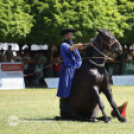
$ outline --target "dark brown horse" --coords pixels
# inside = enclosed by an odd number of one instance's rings
[[[108,73],[105,68],[105,63],[106,61],[104,57],[101,52],[105,53],[105,54],[114,59],[118,55],[122,54],[122,48],[120,44],[114,36],[110,33],[104,29],[100,30],[98,30],[99,34],[93,39],[89,42],[94,45],[91,45],[87,46],[84,52],[84,58],[89,57],[98,57],[100,58],[95,58],[83,60],[82,67],[78,70],[73,82],[73,85],[71,90],[71,94],[69,98],[68,103],[69,104],[71,108],[61,108],[61,117],[64,118],[70,118],[76,120],[91,121],[95,121],[96,117],[98,113],[98,109],[100,109],[102,113],[104,122],[109,122],[110,120],[105,111],[104,105],[100,97],[99,93],[104,93],[111,106],[114,110],[117,116],[118,120],[122,122],[126,122],[126,118],[122,117],[117,107],[112,95],[112,90],[109,84],[109,80]]]

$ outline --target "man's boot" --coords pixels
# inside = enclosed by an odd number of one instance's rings
[[[60,108],[64,108],[69,109],[71,108],[68,103],[68,98],[62,97],[60,99]]]

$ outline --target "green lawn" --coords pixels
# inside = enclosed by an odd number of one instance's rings
[[[128,122],[126,123],[122,123],[117,120],[118,119],[112,118],[112,123],[108,124],[107,124],[103,122],[93,123],[84,122],[72,121],[56,121],[52,119],[56,116],[59,116],[59,100],[57,96],[56,98],[56,89],[32,89],[18,90],[14,90],[0,91],[0,134],[133,134],[134,132],[134,86],[112,86],[114,99],[117,105],[121,105],[123,102],[128,101],[127,114],[127,118]],[[105,105],[106,111],[108,116],[110,116],[111,108],[104,95],[100,95]],[[14,116],[18,117],[18,125],[14,126],[12,126],[13,121],[12,121],[10,117]],[[101,116],[101,111],[100,114]]]

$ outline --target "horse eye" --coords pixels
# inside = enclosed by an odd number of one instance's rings
[[[108,36],[104,36],[105,40],[106,39],[110,38]]]

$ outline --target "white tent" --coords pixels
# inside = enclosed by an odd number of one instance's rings
[[[35,44],[31,45],[31,50],[33,51],[44,50],[48,50],[48,45],[44,44],[46,45],[40,45]]]
[[[12,46],[12,50],[15,51],[19,51],[20,49],[19,50],[19,45],[16,43],[7,43],[7,48],[8,50],[8,46],[11,45]]]
[[[34,44],[32,45],[31,46],[31,50],[34,51],[38,51],[39,49],[38,45]]]
[[[23,46],[22,45],[22,50],[27,49],[30,47],[26,44]]]
[[[7,47],[7,43],[0,43],[0,50],[3,49],[3,50],[7,50],[8,46]]]
[[[0,50],[3,49],[4,50],[8,50],[8,45],[11,45],[12,46],[12,50],[15,51],[19,51],[20,49],[18,44],[16,43],[0,43]],[[31,49],[32,51],[43,50],[48,50],[48,45],[47,44],[43,45],[41,45],[33,44],[32,46],[31,44]],[[22,45],[22,50],[27,49],[25,48],[29,48],[29,47],[26,43],[23,47]]]
[[[19,51],[19,45],[16,43],[0,43],[0,50],[3,49],[4,50],[8,50],[8,46],[11,45],[12,46],[12,50],[15,51]]]
[[[48,50],[48,45],[46,44],[44,45],[39,45],[39,50]]]

